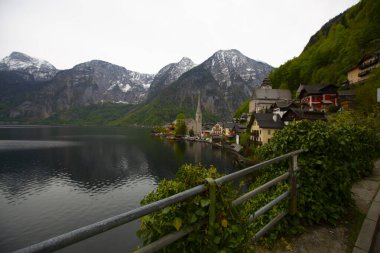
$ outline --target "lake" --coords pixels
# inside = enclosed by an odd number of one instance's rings
[[[89,224],[123,213],[138,207],[141,199],[148,193],[155,189],[160,179],[172,179],[182,163],[201,163],[205,165],[215,165],[221,173],[229,173],[238,169],[231,154],[206,143],[180,142],[172,142],[151,136],[149,129],[133,127],[126,128],[27,126],[0,126],[0,252],[7,252],[22,248]],[[135,221],[63,249],[58,252],[129,252],[135,248],[139,241],[135,234],[139,224]]]

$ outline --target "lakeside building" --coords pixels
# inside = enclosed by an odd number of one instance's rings
[[[223,135],[227,138],[231,138],[235,137],[235,124],[237,123],[233,122],[226,122],[224,123],[223,124]]]
[[[216,123],[212,128],[210,133],[212,134],[210,135],[217,136],[215,135],[222,136],[223,134],[223,127],[222,123]]]

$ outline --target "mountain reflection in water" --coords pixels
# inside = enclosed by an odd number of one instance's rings
[[[148,129],[140,128],[59,127],[0,127],[0,231],[0,252],[12,251],[92,223],[137,208],[142,197],[154,189],[160,179],[172,179],[182,163],[201,163],[205,165],[215,165],[221,173],[227,173],[236,169],[230,155],[205,143],[171,142],[150,136]],[[104,252],[129,251],[135,248],[139,241],[135,234],[139,224],[135,221],[61,250],[61,252]]]

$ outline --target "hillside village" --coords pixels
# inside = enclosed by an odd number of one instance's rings
[[[248,145],[252,145],[259,146],[268,143],[276,132],[284,128],[292,121],[307,120],[318,120],[327,121],[329,114],[353,109],[355,105],[355,89],[365,83],[373,69],[380,67],[380,51],[373,54],[363,56],[356,65],[351,67],[347,73],[347,80],[341,84],[313,85],[300,84],[294,97],[289,89],[274,89],[269,78],[265,78],[260,87],[254,89],[253,94],[249,102],[248,110],[230,121],[213,123],[202,122],[202,114],[199,94],[195,119],[191,118],[178,119],[165,125],[158,134],[167,136],[170,139],[183,139],[193,141],[201,141],[213,143],[219,145],[226,144],[231,144],[232,148],[237,151],[242,149],[241,142],[241,138],[244,133],[249,135]],[[177,132],[179,124],[183,124],[182,132]]]

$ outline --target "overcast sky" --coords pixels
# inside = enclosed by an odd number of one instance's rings
[[[70,68],[79,63],[95,59],[103,60],[126,67],[128,69],[144,73],[155,73],[166,64],[179,61],[183,56],[189,57],[196,63],[201,63],[219,49],[237,49],[250,58],[266,62],[276,67],[288,60],[300,54],[311,36],[325,23],[332,18],[358,2],[360,0],[130,0],[0,0],[0,59],[15,51],[23,52],[31,56],[47,60],[60,69]]]

